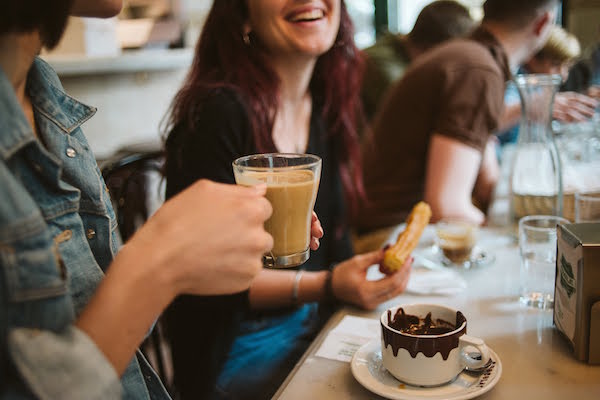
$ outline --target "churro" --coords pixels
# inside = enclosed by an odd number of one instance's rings
[[[430,206],[426,203],[422,201],[414,206],[406,221],[406,227],[398,236],[395,244],[386,249],[381,267],[382,272],[389,274],[399,270],[403,266],[418,243],[423,231],[428,224],[432,214]]]

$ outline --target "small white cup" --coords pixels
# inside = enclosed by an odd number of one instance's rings
[[[477,241],[478,231],[478,226],[470,222],[457,219],[442,219],[436,223],[436,243],[445,258],[450,262],[456,265],[460,265],[469,262],[472,251]]]
[[[426,387],[443,385],[454,380],[466,367],[477,368],[484,366],[490,358],[489,350],[482,339],[466,335],[467,320],[461,312],[444,306],[431,304],[413,304],[393,307],[383,312],[380,318],[382,330],[382,351],[383,365],[394,377],[407,384]],[[434,335],[424,335],[405,333],[390,327],[389,321],[401,307],[407,315],[417,316],[423,320],[430,311],[433,320],[442,319],[456,325],[455,329],[447,333]],[[468,347],[476,348],[481,355],[480,359],[472,358],[467,350]]]

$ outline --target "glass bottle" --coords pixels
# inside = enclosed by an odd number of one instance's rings
[[[528,215],[551,215],[562,216],[563,202],[563,196],[562,177],[560,159],[551,129],[552,115],[552,109],[555,95],[561,82],[561,77],[557,75],[537,74],[517,75],[514,80],[520,94],[522,115],[519,130],[519,135],[515,151],[510,178],[511,200],[511,211],[514,221]]]

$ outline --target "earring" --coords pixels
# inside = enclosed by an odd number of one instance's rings
[[[244,32],[243,36],[242,36],[244,44],[248,46],[250,45],[250,41],[249,32]]]

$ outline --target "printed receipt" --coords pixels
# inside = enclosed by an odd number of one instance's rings
[[[370,341],[379,337],[380,333],[380,323],[378,319],[365,318],[346,315],[335,328],[330,331],[318,350],[315,355],[321,357],[344,362],[350,362],[355,352],[363,345]]]

